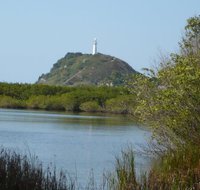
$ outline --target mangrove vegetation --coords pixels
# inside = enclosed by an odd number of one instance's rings
[[[59,86],[52,86],[40,84],[17,84],[0,83],[0,108],[8,108],[39,109],[63,111],[76,111],[99,112],[122,113],[130,113],[133,111],[134,99],[133,95],[131,95],[128,89],[121,87],[110,87],[104,86],[100,87],[92,86],[81,86],[77,87]]]

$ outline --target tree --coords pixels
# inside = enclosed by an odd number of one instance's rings
[[[195,16],[188,19],[187,21],[187,25],[185,27],[185,35],[182,39],[182,42],[180,44],[181,50],[183,55],[196,54],[199,52],[200,48],[200,14],[199,16]]]
[[[200,17],[193,17],[188,20],[184,40],[181,44],[181,54],[172,54],[167,63],[163,65],[157,73],[153,73],[150,69],[148,77],[139,76],[132,85],[133,87],[132,91],[136,94],[138,105],[136,111],[137,115],[152,128],[154,136],[163,147],[169,148],[174,148],[178,146],[184,146],[187,144],[191,144],[200,145],[200,70],[200,53],[199,49],[200,41]],[[188,53],[182,53],[183,47]]]

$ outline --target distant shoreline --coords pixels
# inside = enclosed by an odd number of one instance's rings
[[[134,95],[130,93],[128,89],[124,87],[111,87],[103,86],[99,87],[93,86],[81,86],[77,87],[61,86],[54,86],[34,84],[18,84],[0,83],[0,108],[23,109],[39,110],[54,111],[69,111],[79,113],[77,112],[100,113],[123,114],[130,115],[134,115],[134,110],[136,103]]]

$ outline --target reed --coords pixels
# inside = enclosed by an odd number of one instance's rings
[[[121,152],[121,156],[116,158],[116,162],[114,172],[107,175],[107,189],[112,190],[177,190],[181,189],[185,190],[187,189],[196,190],[200,190],[200,146],[188,145],[186,147],[175,150],[168,151],[168,152],[156,158],[154,163],[151,167],[149,172],[138,177],[136,177],[134,162],[134,154],[133,150],[129,148]]]
[[[89,181],[87,182],[85,187],[80,186],[76,178],[66,174],[62,171],[58,172],[55,168],[50,167],[44,168],[36,156],[28,156],[3,148],[0,149],[0,190],[170,190],[183,189],[200,190],[200,148],[197,146],[191,146],[191,145],[176,151],[170,151],[163,155],[157,158],[155,164],[153,164],[149,172],[139,177],[136,177],[134,161],[134,153],[133,149],[129,147],[126,149],[121,151],[121,153],[115,160],[115,164],[114,171],[107,172],[103,174],[101,185],[96,183],[93,173],[89,178]]]
[[[61,170],[58,175],[55,168],[51,169],[51,167],[44,169],[42,165],[36,157],[30,157],[24,156],[14,151],[9,150],[2,148],[0,151],[0,189],[3,190],[76,190],[76,181],[71,178],[67,177]]]

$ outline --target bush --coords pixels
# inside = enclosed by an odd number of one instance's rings
[[[51,97],[47,97],[45,109],[48,110],[60,110],[65,111],[65,109],[66,109],[64,104],[60,96],[49,96]]]
[[[134,107],[135,105],[134,96],[130,95],[122,95],[124,96],[119,96],[115,98],[109,99],[106,101],[106,111],[114,113],[129,114],[133,114]]]
[[[24,108],[25,106],[25,105],[24,101],[15,99],[11,97],[2,95],[0,95],[0,107],[3,108]]]
[[[85,102],[80,105],[80,109],[81,111],[92,112],[98,112],[102,110],[102,109],[96,101],[87,101],[89,102]]]
[[[80,104],[75,97],[70,94],[63,94],[60,98],[60,102],[63,106],[66,111],[79,111],[79,106]]]
[[[47,104],[47,102],[49,98],[49,96],[40,95],[38,96],[31,96],[26,102],[28,108],[35,109],[45,109]]]

